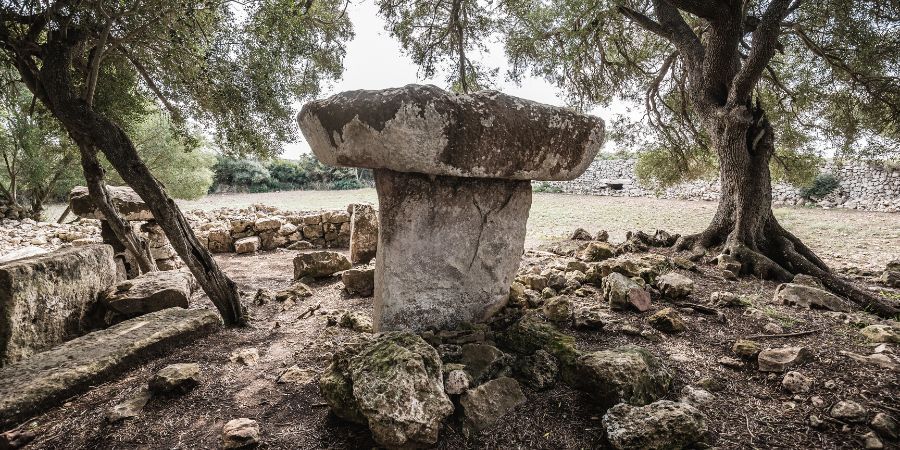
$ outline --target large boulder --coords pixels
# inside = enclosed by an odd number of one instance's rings
[[[774,300],[783,304],[811,308],[825,309],[833,311],[848,312],[852,309],[847,302],[839,297],[823,289],[807,285],[792,283],[783,283],[777,287]]]
[[[417,335],[403,332],[384,333],[373,340],[349,346],[335,354],[330,365],[320,379],[320,390],[335,415],[346,420],[368,425],[375,439],[380,445],[390,448],[400,448],[430,446],[437,442],[440,427],[443,420],[453,412],[453,405],[444,390],[441,361],[438,352]]]
[[[610,408],[604,416],[602,422],[606,430],[608,439],[613,448],[620,450],[667,450],[687,448],[702,440],[708,431],[704,414],[696,408],[686,403],[674,402],[667,400],[660,400],[644,406],[635,406],[623,403]]]
[[[662,294],[667,297],[673,299],[680,299],[688,296],[693,292],[694,284],[693,280],[686,276],[674,272],[670,272],[659,276],[656,280],[656,284]]]
[[[524,247],[525,226],[531,202],[531,180],[570,180],[583,173],[602,144],[605,129],[601,119],[488,91],[462,95],[445,92],[433,86],[411,85],[396,89],[346,92],[305,104],[297,120],[314,153],[326,164],[373,169],[379,200],[379,237],[376,266],[375,330],[453,328],[465,322],[483,321],[507,304],[509,288]]]
[[[130,221],[148,221],[154,218],[152,213],[145,203],[133,189],[127,186],[106,186],[113,204],[117,209],[122,219]],[[77,186],[70,191],[69,200],[73,214],[83,218],[104,220],[104,216],[95,206],[86,187],[82,186]]]
[[[668,393],[673,376],[657,357],[641,347],[631,346],[621,346],[616,348],[583,354],[577,361],[575,383],[577,387],[587,393],[599,406],[608,407],[622,402],[634,405],[646,405],[663,397]]]
[[[31,258],[18,259],[7,263],[0,264],[0,365],[17,361],[71,338],[104,325],[103,318],[98,303],[99,294],[119,282],[112,246],[99,244],[66,248]]]
[[[364,297],[368,297],[373,296],[375,284],[375,268],[367,267],[346,270],[341,275],[342,282],[347,292],[351,295],[358,295]]]
[[[353,264],[364,264],[369,262],[376,256],[378,240],[378,220],[377,213],[372,205],[366,204],[352,204],[348,206],[348,211],[351,215],[350,220],[350,259]]]
[[[102,301],[109,309],[127,317],[132,317],[172,307],[178,307],[187,308],[193,291],[194,283],[193,275],[185,271],[156,271],[143,274],[133,279],[124,281],[104,291],[101,297]]]
[[[332,251],[314,251],[316,252],[302,253],[298,254],[293,260],[294,270],[294,279],[298,280],[304,277],[321,278],[330,276],[334,274],[351,268],[351,263],[343,254]]]

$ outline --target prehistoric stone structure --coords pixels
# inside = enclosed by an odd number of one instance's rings
[[[604,123],[596,118],[486,90],[468,95],[452,94],[431,86],[410,85],[395,89],[347,92],[306,104],[297,119],[315,155],[326,164],[374,169],[379,205],[379,233],[375,281],[375,330],[452,328],[464,323],[484,320],[507,303],[509,287],[524,248],[525,226],[531,202],[531,180],[569,180],[578,176],[586,169],[603,143]]]

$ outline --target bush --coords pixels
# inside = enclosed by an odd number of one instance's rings
[[[839,179],[834,175],[830,173],[820,173],[815,178],[810,185],[802,188],[800,193],[803,198],[810,199],[820,199],[835,191],[839,187],[840,183]]]
[[[262,192],[308,189],[321,190],[335,190],[356,189],[365,187],[368,182],[359,180],[356,169],[330,167],[322,163],[312,155],[303,155],[299,160],[278,159],[266,162],[248,159],[238,159],[220,156],[214,167],[215,175],[215,184],[209,191],[214,192],[226,191]]]

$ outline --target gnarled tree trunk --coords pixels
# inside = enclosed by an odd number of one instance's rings
[[[781,281],[789,281],[797,274],[806,274],[819,278],[827,288],[847,297],[864,308],[884,317],[896,317],[898,309],[879,297],[832,273],[824,262],[797,238],[779,224],[772,211],[772,188],[769,162],[774,153],[774,133],[761,106],[746,105],[751,114],[749,119],[735,115],[725,115],[709,119],[707,126],[720,161],[721,195],[716,213],[708,228],[699,234],[682,237],[675,245],[678,250],[696,249],[703,250],[722,246],[722,253],[733,256],[742,263],[741,273]]]

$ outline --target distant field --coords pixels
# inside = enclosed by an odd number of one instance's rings
[[[533,247],[545,241],[565,237],[578,226],[593,232],[602,229],[608,230],[613,241],[623,240],[626,231],[635,229],[650,230],[660,228],[683,234],[702,230],[714,214],[716,203],[708,202],[536,193],[534,198],[527,231],[527,245]],[[831,264],[837,267],[852,266],[880,269],[890,260],[900,258],[900,214],[876,213],[837,209],[827,210],[808,208],[778,208],[775,212],[782,224],[805,241]],[[243,207],[260,203],[291,210],[336,209],[353,202],[378,202],[374,189],[344,191],[301,191],[253,194],[212,195],[196,201],[179,202],[183,209],[213,209],[221,207]]]

